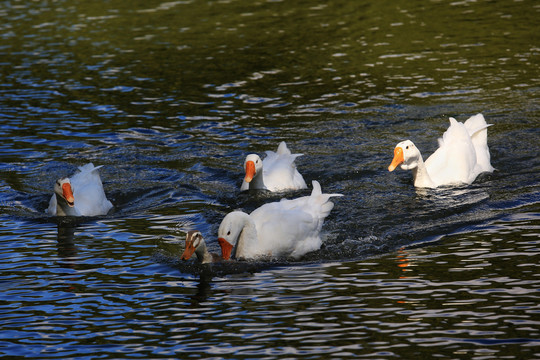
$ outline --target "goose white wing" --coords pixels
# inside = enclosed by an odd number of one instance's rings
[[[432,180],[437,186],[463,183],[470,184],[476,176],[474,172],[476,164],[476,152],[466,127],[461,123],[457,122],[454,118],[450,118],[451,125],[439,140],[440,147],[426,160],[425,164],[429,175]]]
[[[263,161],[263,176],[266,187],[271,191],[276,191],[305,189],[307,186],[302,176],[298,171],[294,162],[297,157],[302,156],[302,154],[291,154],[290,150],[287,147],[285,142],[281,142],[276,152],[271,151],[267,151],[265,159]]]
[[[298,257],[310,251],[320,248],[321,242],[319,235],[319,220],[314,218],[311,214],[299,208],[295,209],[286,209],[281,202],[277,202],[264,205],[256,210],[250,215],[255,222],[258,236],[259,254],[275,257],[288,256],[288,255]],[[300,246],[301,250],[297,251]]]
[[[311,195],[291,200],[283,199],[279,202],[265,204],[250,214],[256,225],[259,241],[266,254],[274,256],[287,255],[295,257],[299,257],[311,251],[319,249],[322,243],[320,235],[324,220],[328,216],[334,205],[329,199],[334,196],[342,196],[338,194],[323,194],[320,185],[317,181],[313,181],[313,190]]]
[[[79,172],[70,179],[74,190],[75,206],[76,210],[82,215],[87,216],[105,215],[114,206],[106,197],[98,171],[97,171],[101,166],[95,167],[91,162],[79,168]]]
[[[469,118],[464,124],[471,138],[474,148],[475,148],[477,168],[475,172],[479,174],[483,172],[492,172],[494,169],[490,162],[490,154],[487,142],[487,128],[492,125],[486,123],[484,116],[480,113]]]

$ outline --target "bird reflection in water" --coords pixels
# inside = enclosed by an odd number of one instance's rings
[[[74,240],[75,226],[72,225],[59,223],[58,225],[57,242],[57,247],[58,255],[61,260],[59,263],[61,266],[74,269],[75,267],[74,259],[76,258],[77,254],[77,248],[75,245]]]

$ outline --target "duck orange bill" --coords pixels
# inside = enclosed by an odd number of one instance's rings
[[[404,162],[404,158],[403,149],[400,147],[396,147],[394,151],[394,157],[391,163],[388,168],[389,171],[391,172],[399,165]]]
[[[187,243],[186,246],[185,250],[181,257],[181,260],[189,260],[195,251],[195,248],[192,243]]]
[[[69,183],[64,183],[62,186],[63,196],[64,198],[67,202],[70,207],[73,207],[74,205],[74,198],[71,186]]]
[[[228,241],[223,238],[218,238],[218,242],[221,248],[222,254],[222,258],[225,260],[230,260],[231,255],[233,247]]]
[[[253,177],[254,177],[256,172],[255,167],[255,165],[253,161],[247,161],[245,167],[246,173],[244,181],[248,182],[248,183],[252,181]]]

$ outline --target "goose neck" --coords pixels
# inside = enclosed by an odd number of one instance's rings
[[[242,230],[239,236],[238,241],[236,245],[236,250],[235,254],[237,258],[249,257],[249,254],[252,252],[253,248],[256,244],[258,236],[255,223],[249,214],[244,213],[241,215],[242,225]]]
[[[262,168],[260,171],[256,173],[252,180],[249,184],[249,188],[252,189],[267,189],[264,183],[263,170],[262,172]]]
[[[414,183],[415,187],[426,187],[431,188],[435,187],[435,185],[430,177],[425,164],[423,160],[421,153],[418,160],[418,165],[413,170]]]
[[[205,242],[203,241],[197,248],[195,252],[196,255],[199,261],[203,264],[207,263],[211,263],[213,260],[212,255],[208,252],[207,247]]]
[[[74,207],[70,207],[65,199],[61,196],[55,193],[57,202],[56,216],[76,216],[78,215],[77,211]]]

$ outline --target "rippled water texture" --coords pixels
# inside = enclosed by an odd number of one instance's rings
[[[110,1],[10,1],[0,4],[0,357],[78,359],[117,358],[313,359],[366,358],[539,359],[540,159],[538,155],[540,90],[538,24],[540,5],[533,1],[333,1]],[[298,154],[297,165],[307,182],[318,179],[325,192],[343,194],[323,226],[324,247],[296,261],[286,260],[218,263],[210,267],[180,260],[186,230],[200,229],[211,251],[217,252],[216,231],[223,216],[234,209],[252,210],[267,202],[309,194],[309,190],[283,194],[239,193],[244,156],[275,149],[283,139]],[[395,143],[411,138],[426,157],[434,151],[451,115],[461,121],[481,111],[486,116],[494,173],[481,175],[470,187],[415,190],[410,171],[387,172]],[[48,217],[45,213],[55,180],[71,174],[88,161],[100,166],[105,191],[115,207],[106,217],[76,219]]]

